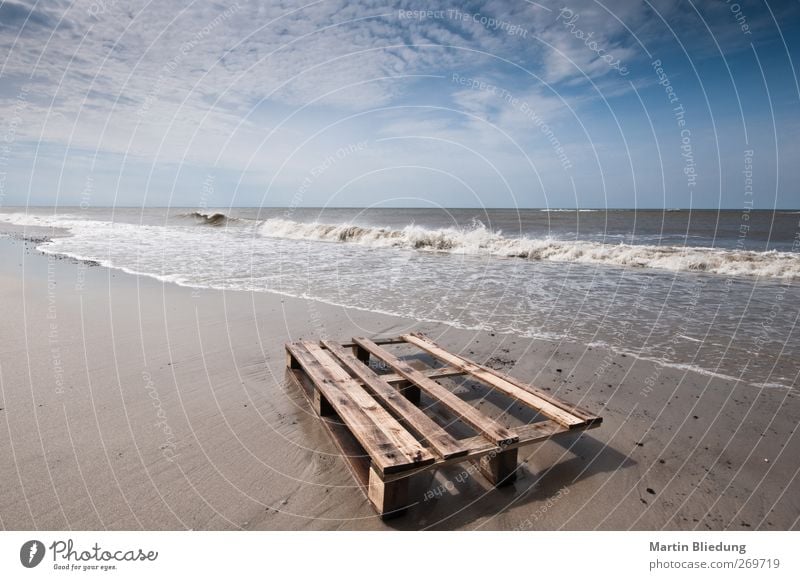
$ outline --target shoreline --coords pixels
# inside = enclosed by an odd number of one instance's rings
[[[754,382],[693,364],[673,362],[638,353],[629,349],[602,341],[593,341],[582,346],[605,349],[611,351],[617,356],[631,357],[663,367],[668,367],[680,372],[690,372],[726,381],[730,381],[756,388],[767,388],[787,391],[787,396],[796,397],[798,393],[794,385],[787,385],[772,381],[764,382]],[[48,252],[36,249],[39,254],[67,260],[93,267],[97,266],[117,271],[135,277],[139,276],[149,278],[161,283],[171,284],[190,289],[194,292],[203,291],[236,292],[253,292],[245,289],[195,285],[165,276],[135,270],[84,257],[67,252]],[[10,226],[21,233],[0,231],[1,237],[4,233],[13,239],[29,242],[36,245],[50,242],[55,238],[71,236],[70,232],[66,229],[31,226]],[[279,297],[311,301],[328,306],[383,316],[406,318],[397,314],[372,308],[353,306],[319,298],[299,296],[271,289],[264,289],[259,293],[268,293]],[[540,340],[552,343],[557,343],[571,338],[544,333],[516,335],[506,332],[494,332],[503,336],[515,336],[527,340]],[[484,331],[480,328],[464,326],[441,320],[414,318],[416,322],[447,326],[456,331],[475,332]],[[50,231],[49,235],[39,235],[24,233],[30,231]],[[721,275],[710,273],[700,273],[712,277]],[[490,335],[494,331],[486,330]]]
[[[690,236],[682,238],[682,243],[671,243],[668,235],[664,244],[661,237],[651,240],[652,235],[640,233],[639,237],[621,238],[615,233],[601,239],[534,235],[521,232],[510,236],[505,235],[502,228],[488,227],[474,216],[469,224],[424,227],[411,223],[399,228],[384,225],[329,223],[293,219],[284,215],[251,217],[235,216],[220,212],[194,211],[176,217],[202,217],[198,225],[221,229],[226,233],[231,223],[250,222],[252,227],[258,225],[259,236],[281,240],[305,240],[381,249],[391,248],[434,256],[445,255],[503,260],[556,265],[579,264],[589,266],[603,266],[633,273],[664,273],[675,276],[688,275],[706,275],[721,281],[732,278],[753,282],[790,284],[800,278],[800,261],[797,257],[798,241],[782,242],[780,247],[774,247],[777,242],[769,236],[765,243],[773,248],[746,247],[741,236],[735,242],[719,243],[716,237],[706,240],[706,244],[687,243]],[[39,220],[30,225],[11,221],[7,226],[23,231],[62,231],[59,235],[52,234],[50,241],[58,245],[58,239],[72,235],[80,236],[79,232],[68,232],[72,226],[58,225],[42,225]],[[123,266],[102,264],[138,275],[155,275],[145,271],[136,271]],[[79,259],[86,257],[62,249],[59,253]],[[197,280],[179,282],[191,286]]]
[[[1,444],[0,518],[7,529],[797,529],[800,499],[793,461],[800,449],[795,430],[798,400],[776,390],[731,384],[718,378],[661,366],[654,392],[642,395],[643,382],[658,364],[582,345],[464,330],[275,294],[191,288],[38,254],[34,243],[3,237],[0,294],[10,308],[0,335],[1,422],[10,436]],[[603,427],[585,434],[524,449],[519,480],[509,488],[487,491],[477,476],[460,477],[460,466],[441,471],[417,491],[421,502],[403,518],[384,523],[374,516],[321,427],[283,376],[283,343],[290,339],[396,334],[407,330],[424,331],[445,345],[603,415]],[[426,499],[425,489],[445,491]],[[605,357],[612,362],[596,375]]]

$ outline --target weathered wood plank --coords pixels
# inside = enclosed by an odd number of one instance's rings
[[[354,342],[362,347],[391,366],[396,373],[410,381],[456,414],[458,418],[468,424],[481,434],[497,445],[507,445],[518,441],[518,436],[509,430],[495,422],[452,393],[448,390],[370,340],[366,338],[354,338]]]
[[[439,460],[434,465],[395,474],[386,475],[384,479],[389,480],[421,472],[434,467],[441,467],[461,463],[467,460],[475,460],[488,455],[494,455],[509,449],[518,448],[545,441],[557,436],[569,433],[575,433],[575,430],[570,430],[551,420],[547,420],[515,427],[514,431],[519,437],[518,441],[501,448],[495,445],[482,436],[475,436],[459,440],[460,443],[471,449],[468,455],[444,460]],[[593,428],[592,424],[577,429],[581,431]]]
[[[602,418],[594,413],[535,387],[524,382],[510,375],[505,374],[475,362],[461,355],[457,355],[461,359],[476,365],[487,372],[491,373],[500,377],[513,384],[521,389],[528,391],[537,396],[592,424],[597,423],[598,425],[602,422]],[[411,335],[426,341],[432,344],[436,344],[430,338],[421,333],[411,333]],[[468,371],[454,367],[447,367],[455,370],[459,370],[464,374],[469,374]]]
[[[502,374],[503,378],[522,389],[529,391],[535,394],[539,397],[555,405],[584,420],[587,424],[591,424],[597,427],[602,422],[602,418],[591,412],[548,393],[543,392],[542,390],[527,384],[509,375]],[[486,369],[491,372],[498,373],[492,369]]]
[[[379,345],[384,345],[401,344],[405,342],[401,337],[387,337],[383,338],[373,338],[372,341]],[[345,348],[351,348],[357,345],[355,342],[345,342],[340,344]]]
[[[542,397],[530,387],[522,388],[510,381],[503,375],[459,355],[452,354],[434,343],[426,337],[414,334],[402,336],[407,342],[416,346],[443,362],[467,372],[473,377],[566,427],[573,428],[583,425],[586,420],[579,416],[558,406]]]
[[[373,460],[373,466],[383,474],[431,463],[435,460],[434,456],[426,449],[337,364],[331,356],[314,343],[302,342],[302,347],[295,344],[286,347],[351,431]]]
[[[354,437],[352,433],[340,420],[329,417],[320,417],[320,421],[341,453],[341,457],[351,472],[358,486],[368,499],[368,485],[371,460],[368,454]],[[312,396],[316,389],[311,380],[302,369],[287,369],[287,375],[300,389],[309,403],[313,404]]]
[[[445,459],[456,456],[468,454],[469,449],[461,444],[429,417],[371,369],[363,364],[352,354],[333,341],[322,341],[323,346],[336,356],[344,366],[348,369],[388,408],[393,412],[398,419],[430,445],[439,456]]]
[[[317,343],[305,342],[304,346],[323,366],[334,379],[336,386],[350,397],[370,420],[402,454],[406,459],[415,464],[424,464],[433,462],[434,458],[428,450],[381,406],[371,397],[367,391],[344,370],[330,352],[323,350]]]
[[[520,441],[526,444],[537,442],[562,433],[566,433],[570,431],[569,429],[552,420],[545,420],[516,427],[516,431],[520,437]]]

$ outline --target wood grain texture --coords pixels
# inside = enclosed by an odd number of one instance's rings
[[[401,394],[398,390],[387,383],[371,369],[363,364],[355,356],[333,341],[323,341],[322,344],[339,359],[341,363],[353,373],[399,420],[429,444],[438,455],[445,459],[456,456],[467,454],[470,449],[457,441],[439,425]]]
[[[304,342],[286,346],[302,368],[371,457],[374,465],[383,474],[434,462],[434,456],[426,449],[335,362],[331,355],[314,343]]]
[[[403,335],[407,342],[416,346],[439,360],[468,373],[473,377],[547,417],[570,429],[581,426],[585,423],[586,419],[558,405],[551,399],[544,397],[538,390],[531,387],[523,388],[505,376],[459,355],[452,354],[434,343],[426,337],[416,334]]]
[[[420,389],[452,411],[458,418],[472,427],[479,433],[497,445],[506,445],[518,441],[518,436],[480,412],[448,390],[370,340],[365,338],[353,338],[355,342],[388,364],[395,372],[417,385]]]

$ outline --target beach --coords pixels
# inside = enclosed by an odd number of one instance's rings
[[[241,2],[40,2],[0,0],[0,109],[0,531],[0,579],[40,573],[113,573],[117,578],[248,577],[290,570],[309,577],[407,579],[412,567],[435,576],[518,574],[682,578],[686,575],[799,578],[796,534],[800,529],[800,100],[800,2],[543,2]]]
[[[270,292],[189,287],[36,250],[43,240],[23,240],[20,228],[15,237],[0,238],[0,293],[5,315],[0,331],[0,449],[0,526],[12,530],[164,530],[205,529],[310,530],[314,529],[657,530],[797,530],[800,513],[800,483],[797,478],[800,447],[796,430],[800,406],[795,388],[762,386],[634,356],[602,345],[462,328]],[[492,490],[477,473],[455,464],[412,486],[417,502],[404,517],[384,522],[375,515],[300,392],[286,377],[284,343],[290,340],[390,336],[413,330],[426,333],[447,348],[533,384],[604,417],[601,428],[521,449],[518,481],[507,487]]]

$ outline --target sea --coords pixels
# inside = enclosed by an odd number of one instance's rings
[[[796,390],[800,365],[800,211],[702,210],[451,209],[437,208],[138,208],[0,207],[0,224],[50,229],[51,235],[37,245],[42,252],[97,262],[103,266],[190,287],[274,293],[461,328],[490,331],[502,335],[581,343],[758,388]]]

